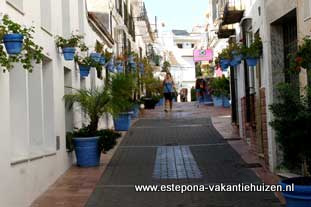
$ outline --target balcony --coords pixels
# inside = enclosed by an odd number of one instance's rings
[[[230,24],[239,23],[243,17],[245,8],[244,1],[245,0],[225,0],[223,5],[224,5],[223,13],[222,17],[223,23],[223,25]]]
[[[233,24],[230,24],[226,25],[220,24],[219,29],[217,34],[219,39],[229,38],[230,36],[235,35],[235,27],[234,29]]]

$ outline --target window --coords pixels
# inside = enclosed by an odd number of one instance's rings
[[[41,0],[40,2],[41,18],[41,26],[46,30],[50,32],[51,30],[51,1],[49,0]]]
[[[304,10],[304,18],[306,19],[310,17],[311,17],[311,4],[310,0],[304,0],[304,6],[303,4]]]
[[[70,4],[69,0],[62,0],[62,20],[63,18],[62,22],[63,22],[62,26],[63,32],[63,36],[66,37],[70,36],[71,31],[70,26],[70,9],[69,11]]]
[[[179,43],[177,45],[178,48],[182,49],[183,48],[183,44]]]
[[[23,0],[8,0],[6,1],[16,9],[20,11],[23,11]]]

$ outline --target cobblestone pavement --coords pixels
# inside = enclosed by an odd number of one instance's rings
[[[176,192],[135,192],[134,185],[141,184],[145,185],[152,184],[216,184],[261,183],[261,181],[252,170],[247,168],[240,156],[213,126],[210,117],[214,111],[207,108],[203,114],[202,108],[196,109],[193,104],[184,105],[178,104],[172,113],[166,114],[161,109],[145,113],[143,118],[138,121],[130,130],[117,150],[88,201],[86,206],[91,207],[184,207],[271,207],[280,206],[278,199],[270,192],[188,192],[183,194]]]

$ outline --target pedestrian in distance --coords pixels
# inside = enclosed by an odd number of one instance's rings
[[[200,103],[204,102],[204,97],[206,89],[206,81],[202,78],[198,78],[196,81],[196,89],[197,103],[197,107],[199,107]]]
[[[175,85],[171,74],[168,72],[165,77],[164,81],[163,82],[163,90],[165,101],[165,107],[164,111],[167,112],[168,112],[168,105],[171,112],[172,111],[173,103],[173,99],[175,96]]]

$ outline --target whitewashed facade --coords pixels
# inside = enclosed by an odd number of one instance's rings
[[[62,55],[55,45],[55,35],[68,37],[73,30],[85,35],[85,42],[92,52],[96,41],[104,43],[105,47],[116,54],[122,46],[118,39],[114,39],[117,30],[124,28],[119,15],[116,11],[116,2],[109,0],[99,12],[108,14],[108,21],[99,20],[105,27],[100,26],[90,14],[93,10],[95,1],[75,0],[30,0],[4,0],[0,0],[0,15],[8,14],[11,19],[20,24],[28,27],[35,26],[34,41],[44,48],[45,59],[42,64],[36,64],[32,73],[28,73],[18,63],[10,72],[0,73],[0,136],[1,140],[0,151],[0,175],[2,179],[0,187],[0,206],[21,207],[28,206],[74,163],[74,154],[66,151],[66,131],[70,131],[75,127],[79,128],[86,120],[76,106],[72,112],[66,110],[63,98],[64,94],[69,93],[71,89],[65,88],[69,86],[78,89],[99,87],[103,85],[104,81],[97,78],[95,68],[91,70],[89,77],[85,78],[80,77],[78,66],[72,61],[65,61]],[[139,36],[137,46],[133,39],[134,33],[130,39],[136,51],[139,47],[145,48],[145,41]],[[113,127],[109,116],[101,124],[102,128]],[[129,7],[135,4],[130,2]]]

